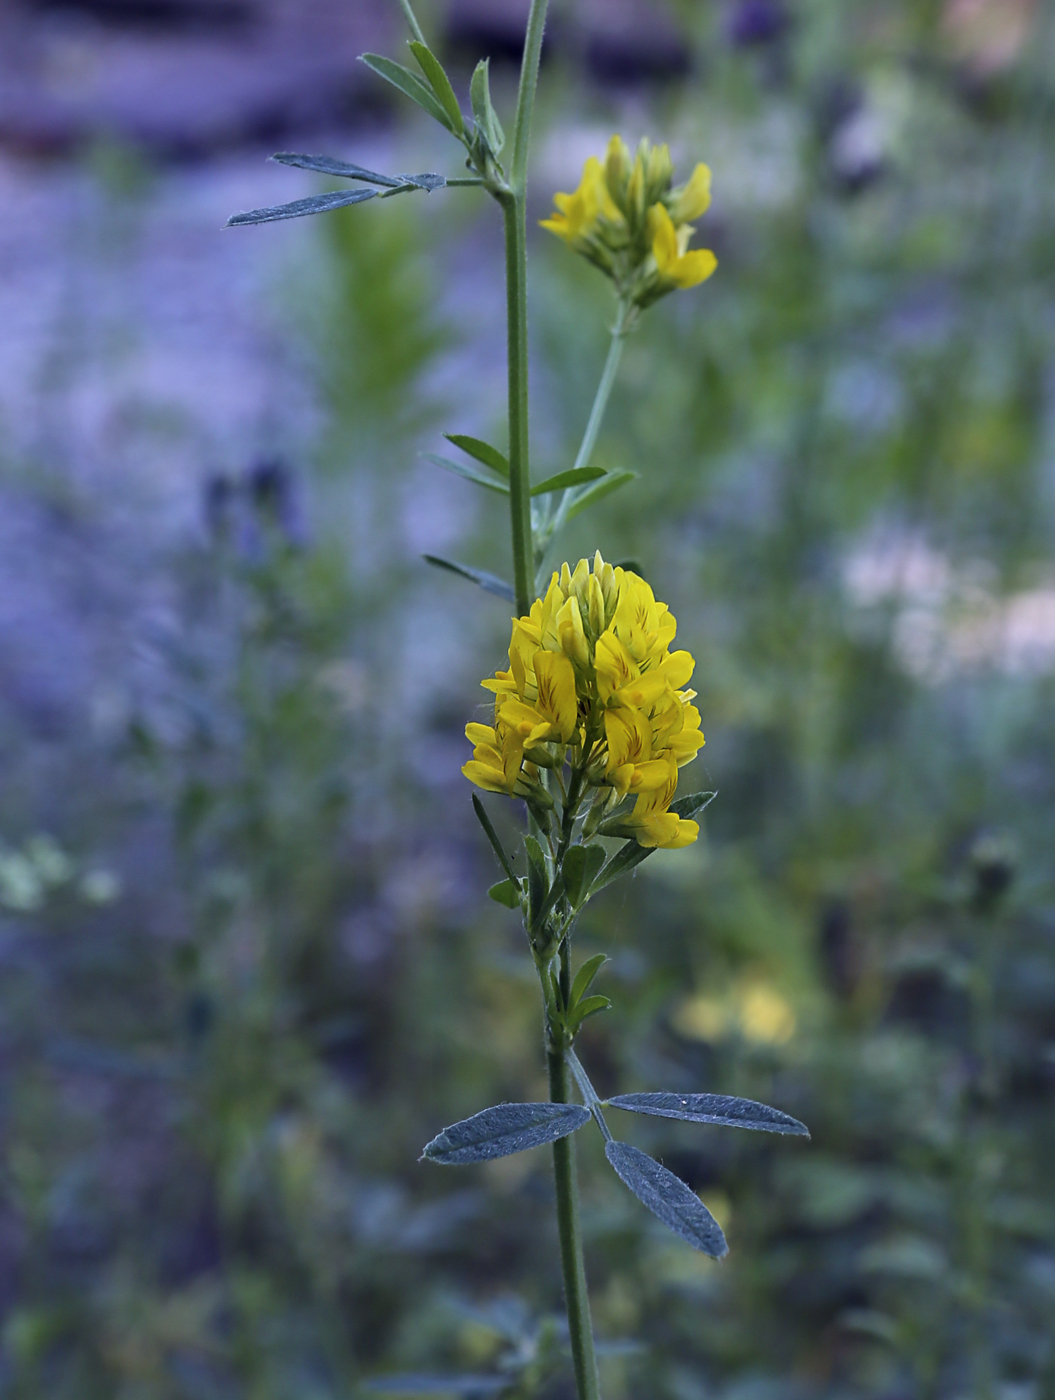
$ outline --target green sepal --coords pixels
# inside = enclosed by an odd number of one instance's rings
[[[508,480],[510,473],[509,461],[505,455],[489,444],[472,436],[460,434],[444,434],[447,440],[480,463],[489,467],[499,475]]]
[[[562,868],[565,889],[572,908],[577,909],[585,902],[593,882],[604,863],[606,854],[602,846],[596,845],[576,845],[569,848],[563,857]]]
[[[425,44],[411,39],[409,46],[448,118],[447,125],[454,134],[461,137],[465,129],[463,114],[447,74],[437,58]]]
[[[510,489],[508,483],[484,475],[451,459],[432,453],[426,452],[421,454],[424,459],[437,466],[449,471],[486,489],[507,495]]]
[[[516,909],[520,907],[520,892],[521,888],[519,882],[511,879],[507,879],[492,886],[488,891],[489,897],[497,903],[511,909]]]
[[[368,53],[361,55],[361,60],[373,71],[401,91],[453,134],[454,130],[449,116],[431,88],[409,69],[391,59],[381,55]]]
[[[612,1003],[608,997],[601,995],[596,995],[587,998],[571,1008],[566,1017],[566,1027],[573,1035],[587,1018],[611,1007]]]
[[[483,134],[492,154],[497,157],[505,143],[505,134],[491,100],[489,85],[489,59],[483,59],[478,64],[473,74],[470,85],[470,95],[473,114],[476,125]]]
[[[525,839],[525,848],[527,853],[528,869],[529,917],[532,928],[536,927],[549,891],[549,876],[545,859],[541,847],[535,837],[528,835]]]
[[[537,496],[595,481],[608,475],[603,468],[593,467],[566,470],[544,480],[531,488],[531,496]]]
[[[608,473],[605,478],[587,489],[567,510],[566,519],[570,520],[589,507],[629,482],[637,479],[637,473],[629,471]]]
[[[502,868],[510,882],[517,883],[517,879],[513,871],[512,864],[490,819],[479,797],[474,793],[472,797],[472,802],[475,813],[491,845]]]
[[[609,960],[606,954],[599,953],[586,960],[579,969],[572,983],[570,991],[570,1007],[574,1008],[582,999],[603,964]]]
[[[452,573],[473,582],[486,591],[512,604],[516,603],[514,588],[504,580],[486,571],[477,569],[456,561],[451,561],[435,555],[425,554],[423,558],[428,564]]]

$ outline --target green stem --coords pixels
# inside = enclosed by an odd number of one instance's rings
[[[426,40],[415,16],[409,0],[398,0],[405,18],[413,36],[416,41],[425,44]]]
[[[600,1395],[582,1245],[574,1140],[573,1135],[553,1143],[558,1227],[565,1295],[575,1379],[579,1400],[600,1400]],[[548,1070],[551,1102],[568,1103],[570,1086],[566,1053],[563,1048],[550,1046],[548,1053]]]
[[[510,483],[510,511],[516,615],[526,616],[534,596],[528,425],[528,363],[526,247],[526,217],[523,197],[510,193],[501,197],[505,229],[508,350],[508,416]]]
[[[511,184],[517,195],[522,196],[526,189],[527,163],[536,88],[548,4],[548,0],[532,0],[525,36],[515,122],[511,171]]]

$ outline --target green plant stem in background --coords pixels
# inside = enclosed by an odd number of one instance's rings
[[[518,616],[527,614],[534,596],[534,552],[531,518],[529,451],[526,202],[527,166],[533,108],[548,0],[532,0],[526,32],[515,123],[510,188],[500,194],[505,230],[508,325],[510,509],[515,599]],[[558,1228],[570,1341],[579,1400],[600,1400],[581,1235],[574,1144],[567,1138],[554,1142],[553,1151]],[[553,1102],[568,1103],[569,1075],[565,1047],[551,1040],[547,1044],[550,1097]],[[594,437],[604,409],[595,407]],[[568,981],[566,942],[562,981]]]
[[[415,41],[423,44],[426,42],[422,31],[415,16],[412,8],[408,0],[399,0],[399,3]]]
[[[573,1364],[579,1400],[599,1400],[600,1395],[582,1243],[574,1139],[573,1135],[559,1140],[553,1144],[558,1226],[566,1304]],[[548,1051],[548,1066],[550,1097],[552,1102],[569,1102],[569,1075],[567,1052],[551,1045]]]

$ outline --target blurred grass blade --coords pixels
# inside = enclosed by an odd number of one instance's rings
[[[367,201],[377,196],[377,190],[357,190],[353,191],[337,191],[311,196],[281,205],[261,208],[231,216],[224,227],[232,227],[308,216],[328,212],[347,206]]]
[[[708,1210],[686,1184],[645,1153],[625,1143],[610,1141],[605,1146],[606,1157],[624,1184],[670,1229],[694,1248],[715,1258],[724,1258],[728,1248],[723,1232]]]
[[[629,482],[637,479],[637,473],[630,471],[608,473],[605,478],[586,490],[569,508],[566,514],[566,519],[571,520],[584,510]]]
[[[430,87],[413,72],[393,60],[381,55],[368,53],[361,56],[361,60],[373,71],[401,91],[447,129],[454,132],[450,118]]]
[[[489,59],[483,59],[478,64],[473,74],[470,85],[470,96],[473,115],[477,126],[482,132],[493,155],[498,156],[505,143],[504,131],[492,103],[489,85]]]
[[[531,495],[536,496],[580,485],[608,475],[604,469],[596,467],[587,468],[569,469],[544,480],[531,488]]]
[[[325,156],[286,152],[273,153],[269,159],[289,166],[300,168],[340,178],[360,180],[386,187],[398,187],[407,182],[406,177],[393,177],[381,174],[338,159]]]
[[[591,1119],[589,1112],[578,1104],[537,1103],[511,1103],[494,1106],[443,1130],[424,1149],[422,1158],[442,1165],[462,1165],[497,1159],[563,1138],[576,1131]]]
[[[465,129],[463,115],[449,79],[441,63],[424,43],[412,39],[409,44],[410,48],[447,116],[449,129],[460,138]]]
[[[511,604],[515,604],[515,595],[513,587],[495,575],[455,561],[450,561],[438,556],[427,554],[422,556],[430,565],[456,574],[475,583],[483,589],[505,600]]]
[[[460,434],[444,434],[447,440],[480,463],[487,466],[504,478],[508,479],[510,470],[507,457],[488,443],[471,436]]]
[[[809,1137],[808,1129],[800,1121],[781,1111],[760,1103],[742,1098],[713,1094],[697,1094],[683,1095],[667,1092],[619,1095],[606,1101],[612,1106],[646,1115]]]
[[[428,452],[420,454],[423,458],[433,464],[451,472],[488,490],[508,495],[510,489],[508,483],[494,478],[485,476],[451,459]]]
[[[474,793],[472,799],[474,810],[479,821],[493,848],[501,866],[510,882],[516,884],[517,878],[514,873],[511,862],[483,805],[478,795]]]

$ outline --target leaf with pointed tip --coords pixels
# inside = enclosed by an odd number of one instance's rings
[[[496,902],[512,910],[520,907],[520,890],[519,883],[509,878],[492,886],[488,892],[490,898]]]
[[[422,1158],[443,1165],[463,1165],[508,1156],[570,1135],[590,1120],[590,1113],[578,1104],[536,1103],[510,1103],[494,1106],[445,1129],[425,1147]]]
[[[422,556],[430,565],[455,574],[475,583],[486,591],[511,603],[515,603],[515,593],[513,587],[495,575],[455,561],[451,561],[435,555],[426,554]]]
[[[410,70],[393,60],[381,55],[366,53],[360,59],[373,71],[401,91],[453,134],[454,129],[444,108],[429,86]]]
[[[711,803],[717,795],[716,791],[689,794],[672,802],[669,809],[684,819],[693,819]]]
[[[311,196],[280,205],[261,208],[233,215],[227,221],[225,227],[233,227],[314,215],[370,200],[377,196],[377,190],[355,190],[351,191],[335,191]]]
[[[596,995],[581,1001],[570,1010],[566,1019],[569,1031],[575,1033],[584,1020],[599,1012],[609,1009],[612,1004],[608,997],[601,995]]]
[[[571,520],[584,510],[615,491],[625,484],[637,478],[637,473],[629,471],[609,473],[575,500],[567,511],[566,519]]]
[[[510,472],[509,462],[506,456],[486,442],[471,436],[460,434],[444,434],[447,440],[467,454],[508,480]]]
[[[529,835],[524,838],[528,864],[528,879],[530,922],[532,928],[536,928],[545,902],[551,893],[548,868],[541,846],[534,836]]]
[[[656,848],[641,847],[634,838],[624,844],[607,863],[594,880],[589,891],[591,897],[616,879],[632,870],[651,855]]]
[[[666,1092],[619,1095],[607,1101],[612,1106],[637,1113],[694,1122],[715,1124],[776,1133],[809,1137],[809,1131],[801,1122],[781,1111],[757,1102],[737,1097],[703,1093],[684,1095]]]
[[[572,907],[576,909],[585,901],[593,882],[604,863],[606,854],[603,847],[596,845],[578,845],[570,847],[563,858],[562,867],[565,889]]]
[[[607,955],[601,953],[593,956],[584,962],[579,969],[572,983],[570,991],[570,1006],[574,1007],[583,997],[602,966],[608,961]]]
[[[448,1377],[420,1375],[394,1375],[369,1378],[361,1382],[364,1388],[375,1393],[397,1396],[420,1395],[453,1396],[469,1400],[474,1397],[495,1395],[515,1384],[515,1378],[510,1376],[469,1375]]]
[[[508,483],[485,476],[451,459],[435,454],[426,452],[421,454],[423,458],[433,464],[451,472],[489,490],[508,495],[510,489]]]
[[[508,857],[487,812],[478,796],[474,793],[471,797],[475,813],[494,851],[499,862],[509,881],[515,884],[517,880]]]
[[[696,1249],[715,1258],[724,1258],[728,1248],[723,1232],[708,1210],[686,1184],[645,1153],[625,1143],[610,1141],[605,1146],[606,1157],[624,1184],[671,1230]]]
[[[566,470],[544,480],[531,488],[531,496],[537,496],[587,483],[607,475],[604,469],[596,467],[583,468]]]
[[[449,129],[460,137],[464,131],[464,119],[456,96],[446,73],[439,61],[426,45],[413,39],[409,44],[410,48],[447,116]]]
[[[491,101],[489,82],[489,59],[483,59],[478,64],[473,74],[470,85],[470,96],[473,115],[477,126],[482,132],[493,155],[497,157],[504,145],[505,139],[503,128]]]
[[[371,171],[352,163],[326,156],[287,152],[273,153],[270,159],[283,164],[341,178],[364,181],[384,187],[397,188],[408,182],[406,177],[393,177]]]

